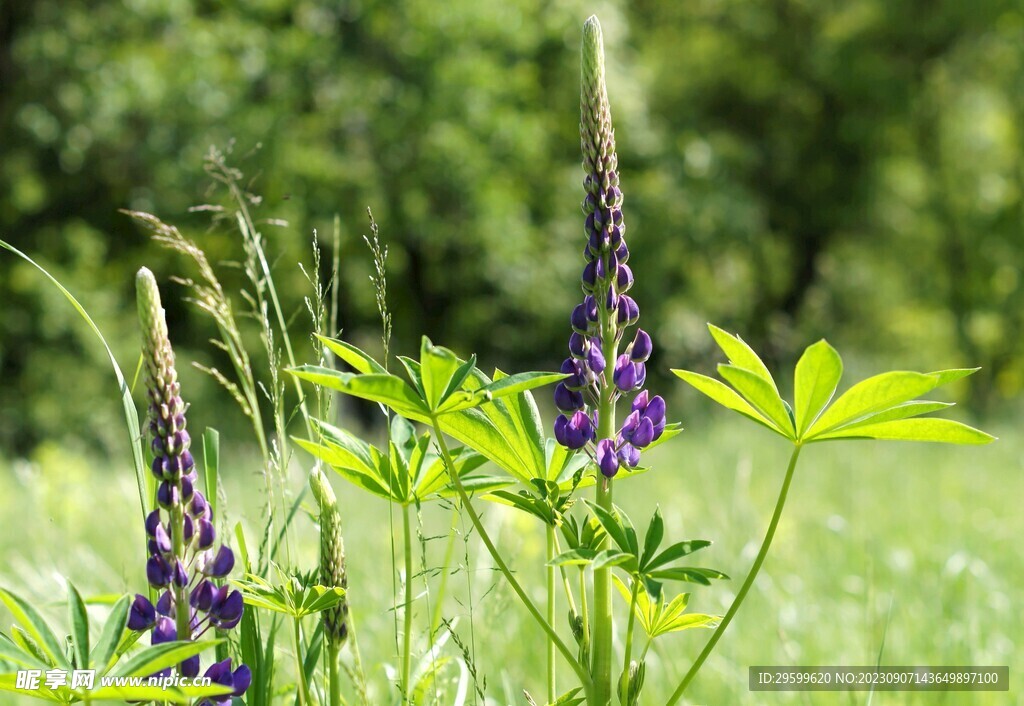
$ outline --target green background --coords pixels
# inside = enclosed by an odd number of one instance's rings
[[[812,703],[796,695],[745,694],[746,664],[871,662],[888,619],[887,663],[1004,663],[1021,665],[1021,461],[1019,393],[1024,384],[1024,144],[1024,9],[1019,1],[747,0],[656,2],[431,1],[67,2],[0,3],[0,236],[35,257],[75,293],[96,319],[129,376],[139,355],[132,275],[147,264],[162,284],[193,429],[215,424],[226,436],[226,481],[238,490],[229,511],[257,526],[260,519],[244,486],[257,462],[244,438],[245,421],[227,394],[187,363],[227,364],[207,340],[215,331],[182,297],[171,276],[195,276],[185,260],[155,245],[119,208],[150,211],[177,225],[219,264],[244,257],[234,224],[193,206],[229,204],[202,166],[212,145],[244,173],[301,359],[309,359],[306,279],[295,263],[309,263],[314,229],[330,263],[333,216],[341,221],[339,312],[345,338],[374,351],[379,335],[364,235],[370,206],[387,247],[397,353],[415,352],[421,335],[507,370],[556,369],[565,354],[569,312],[578,299],[583,247],[578,125],[580,25],[596,11],[604,28],[636,297],[656,347],[650,383],[690,431],[657,455],[658,470],[624,496],[638,514],[671,499],[669,530],[717,540],[714,566],[741,577],[754,553],[781,471],[777,448],[759,432],[726,423],[664,373],[671,366],[707,371],[718,360],[705,321],[739,332],[777,369],[789,370],[804,345],[824,335],[843,353],[851,377],[892,368],[926,370],[981,364],[984,370],[952,390],[961,419],[975,420],[1004,439],[985,450],[837,445],[805,460],[765,577],[692,693],[710,703]],[[70,307],[29,265],[0,253],[0,519],[4,528],[30,523],[30,542],[4,531],[3,579],[45,595],[55,568],[97,593],[139,586],[143,574],[129,542],[138,525],[115,388],[102,351]],[[539,694],[540,660],[524,659],[519,645],[538,638],[502,588],[487,599],[481,665],[498,700],[524,685]],[[387,551],[378,529],[388,518],[383,504],[348,517],[354,584],[381,586],[368,601],[377,608],[390,602],[389,566],[359,559]],[[652,673],[682,671],[701,635],[674,637],[648,672],[653,704],[671,689]],[[511,516],[503,536],[525,565],[542,551],[541,541]],[[381,683],[391,627],[386,617],[373,615],[368,639]],[[882,695],[874,703],[959,703],[955,698]],[[724,611],[721,591],[693,599],[694,610]],[[241,274],[227,267],[224,279],[233,293],[243,285]],[[359,428],[371,418],[357,406],[346,419]],[[344,487],[342,504],[364,500]]]

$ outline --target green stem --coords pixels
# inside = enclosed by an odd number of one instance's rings
[[[295,646],[294,652],[296,664],[297,674],[298,694],[300,706],[305,706],[312,703],[310,697],[303,667],[302,650],[303,645],[301,635],[300,618],[293,618],[293,634]]]
[[[712,636],[696,660],[666,704],[666,706],[672,706],[677,703],[712,651],[744,601],[758,574],[769,550],[782,514],[802,446],[798,443],[793,450],[776,505],[762,544],[753,564],[731,606],[715,630]]]
[[[404,589],[404,606],[403,610],[404,624],[402,663],[402,678],[401,682],[403,698],[403,703],[411,703],[412,688],[410,683],[411,673],[411,663],[412,611],[413,592],[412,581],[412,555],[410,509],[408,505],[403,505],[403,523],[405,568]]]
[[[585,655],[589,655],[590,645],[590,630],[589,609],[587,597],[587,591],[585,567],[581,566],[579,570],[580,604],[580,612],[582,620],[582,645],[581,654]]]
[[[447,588],[449,573],[448,569],[452,564],[456,535],[455,529],[458,523],[459,512],[457,507],[453,505],[452,512],[451,529],[449,533],[448,541],[442,565],[443,569],[440,578],[435,605],[431,621],[431,637],[435,634],[440,627],[443,613],[443,604]]]
[[[339,662],[339,647],[332,643],[328,648],[330,702],[330,706],[341,706],[342,702],[340,673]]]
[[[620,703],[624,706],[626,706],[628,693],[629,668],[632,655],[633,639],[635,620],[635,611],[638,598],[638,594],[640,582],[634,578],[632,587],[626,636],[625,648],[623,664],[623,671],[620,677]]]
[[[187,586],[178,586],[172,582],[176,611],[176,632],[178,640],[191,640],[191,631],[190,616],[191,612]],[[175,482],[179,502],[170,510],[170,516],[173,552],[175,559],[184,562],[184,507],[181,498],[181,479]]]
[[[612,690],[612,658],[614,621],[612,595],[611,569],[606,567],[594,570],[594,621],[592,673],[595,687],[593,706],[606,706],[611,702]],[[613,439],[615,435],[615,387],[612,383],[612,372],[617,356],[617,347],[613,326],[606,324],[607,331],[603,331],[604,353],[606,364],[599,408],[597,439]],[[604,478],[597,469],[596,504],[609,512],[613,512],[612,491],[612,480]],[[598,548],[603,549],[608,541],[606,537]]]
[[[353,680],[361,703],[365,706],[369,706],[366,677],[361,657],[361,653],[358,644],[358,640],[355,622],[355,611],[351,610],[351,603],[350,610],[347,617],[348,633],[348,641],[353,657],[355,678]]]
[[[475,529],[496,565],[514,592],[572,668],[579,678],[583,689],[590,700],[593,686],[590,676],[585,669],[575,658],[552,624],[547,621],[534,604],[510,570],[493,543],[471,503],[468,495],[456,470],[447,445],[436,416],[431,414],[431,421],[441,454],[453,485]]]
[[[557,568],[551,564],[555,556],[555,528],[549,523],[546,527],[547,551],[546,575],[547,603],[547,622],[551,625],[555,625],[556,601],[556,578]],[[547,641],[547,695],[548,703],[554,703],[557,697],[556,676],[556,649],[553,642]]]

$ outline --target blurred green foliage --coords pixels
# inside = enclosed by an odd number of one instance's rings
[[[0,4],[0,234],[53,271],[95,315],[128,372],[138,353],[131,288],[136,267],[147,263],[163,281],[188,271],[186,262],[155,247],[119,207],[150,211],[184,228],[217,262],[242,258],[235,231],[188,207],[225,201],[201,167],[211,145],[235,145],[231,160],[250,177],[256,217],[287,221],[263,226],[300,343],[308,326],[301,299],[308,287],[295,262],[309,262],[313,229],[328,246],[334,213],[342,220],[340,306],[345,337],[370,348],[377,335],[369,256],[360,239],[371,206],[390,250],[391,293],[399,352],[413,349],[420,333],[506,369],[556,368],[563,356],[583,246],[577,121],[579,27],[595,11],[605,28],[636,296],[658,347],[654,367],[687,366],[711,354],[703,326],[707,319],[743,333],[777,362],[788,362],[810,338],[823,335],[873,369],[878,358],[909,369],[984,365],[971,387],[974,404],[995,408],[1024,388],[1024,240],[1024,41],[1024,7],[1012,0],[846,0],[727,0],[614,2],[306,0],[69,2],[40,0]],[[18,454],[61,434],[104,440],[116,437],[114,396],[100,352],[58,294],[27,265],[0,256],[0,447]],[[165,295],[179,357],[217,363],[208,324],[170,291]],[[229,400],[197,372],[183,380],[200,415],[229,428]]]

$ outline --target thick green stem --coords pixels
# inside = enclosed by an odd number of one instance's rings
[[[547,604],[547,622],[553,626],[556,619],[556,574],[558,570],[551,563],[555,556],[555,528],[550,524],[546,526],[547,552],[546,574]],[[557,697],[556,676],[556,649],[554,643],[549,640],[547,644],[547,693],[548,703],[554,703]]]
[[[403,523],[405,568],[404,587],[404,606],[403,610],[404,624],[401,685],[403,697],[403,703],[411,703],[412,693],[412,687],[410,683],[411,673],[411,653],[412,619],[413,615],[412,606],[413,599],[412,576],[412,554],[410,509],[409,505],[403,505]]]
[[[339,657],[339,647],[335,644],[330,644],[328,648],[328,664],[329,678],[330,700],[330,706],[341,706],[342,702]]]
[[[620,703],[625,706],[627,702],[629,671],[630,663],[632,656],[633,636],[635,621],[635,612],[640,584],[638,580],[634,579],[633,581],[626,636],[622,675],[620,675]]]
[[[762,544],[753,564],[733,602],[702,651],[666,704],[666,706],[672,706],[677,703],[708,657],[713,650],[742,604],[758,574],[769,550],[782,514],[802,446],[797,444],[793,450],[776,505]]]
[[[191,610],[187,586],[180,586],[172,582],[175,607],[177,640],[190,640],[192,636],[190,620]],[[175,483],[179,501],[170,511],[170,516],[173,553],[176,560],[184,562],[184,507],[181,499],[181,479]]]
[[[544,631],[578,676],[589,701],[593,686],[589,675],[586,670],[575,658],[552,624],[547,621],[519,583],[496,548],[474,508],[458,474],[436,416],[432,416],[431,421],[440,450],[451,481],[472,524],[495,564],[510,586],[538,624]]]
[[[593,706],[606,706],[611,702],[612,690],[612,675],[614,619],[612,605],[611,569],[606,567],[594,570],[594,628],[592,644],[593,654],[592,671],[595,687]],[[607,313],[601,317],[608,322],[603,324],[604,355],[606,364],[599,408],[597,439],[615,439],[615,387],[612,381],[612,372],[617,356],[617,347],[614,328]],[[598,470],[598,481],[596,485],[596,504],[609,512],[613,512],[612,491],[612,480],[603,478]],[[608,542],[605,537],[599,550]]]
[[[304,671],[302,654],[303,650],[303,645],[301,635],[300,619],[294,617],[293,626],[294,650],[297,674],[298,695],[300,706],[304,706],[311,705],[310,697]]]

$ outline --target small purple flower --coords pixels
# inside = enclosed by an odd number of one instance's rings
[[[233,552],[226,545],[222,545],[219,549],[216,555],[203,569],[203,573],[209,576],[218,578],[225,576],[230,572],[234,565],[234,559]]]
[[[595,438],[595,426],[590,417],[582,411],[577,411],[569,419],[564,415],[559,416],[555,424],[555,432],[556,440],[562,445],[574,450],[580,449]]]
[[[139,631],[147,630],[154,626],[157,618],[155,609],[148,599],[140,594],[136,594],[136,596],[130,607],[127,626],[130,630]]]
[[[557,408],[563,412],[570,413],[576,410],[583,408],[584,404],[583,396],[580,392],[571,390],[563,383],[559,383],[556,387],[554,393],[554,400]]]
[[[619,465],[619,460],[615,448],[614,442],[610,439],[603,439],[597,443],[595,455],[595,459],[599,469],[604,476],[608,478],[614,477],[618,471]]]

